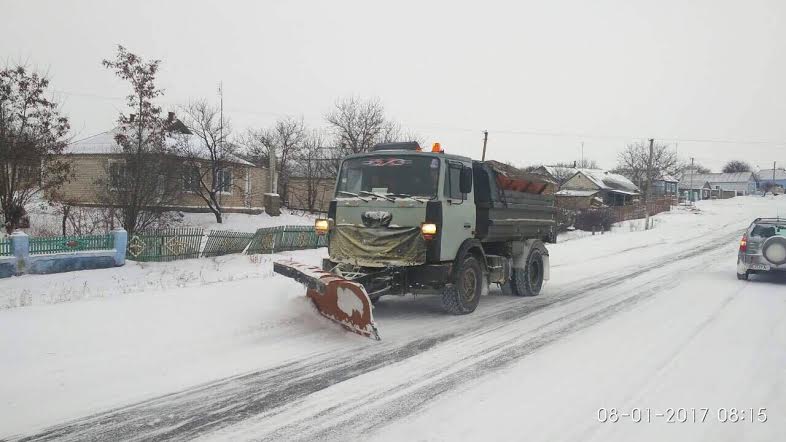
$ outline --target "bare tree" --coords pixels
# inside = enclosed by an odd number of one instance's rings
[[[232,184],[230,166],[238,147],[234,144],[226,141],[231,131],[228,121],[221,121],[219,109],[210,105],[204,100],[200,100],[181,107],[182,121],[192,134],[175,135],[177,142],[175,146],[177,155],[184,159],[183,176],[183,182],[184,190],[193,192],[201,198],[215,217],[217,223],[222,223],[221,193],[229,191]]]
[[[338,100],[335,104],[334,109],[326,114],[325,119],[329,124],[336,138],[336,145],[340,146],[345,153],[359,153],[369,151],[373,145],[387,137],[389,142],[393,135],[397,135],[400,129],[386,119],[383,106],[378,99],[365,100],[353,97]]]
[[[245,158],[253,163],[269,167],[271,152],[275,155],[276,171],[278,175],[278,184],[279,192],[284,200],[286,200],[287,184],[292,171],[293,163],[304,143],[307,137],[305,125],[302,118],[285,117],[279,120],[270,128],[256,131],[251,130],[247,133],[242,142],[245,146]]]
[[[130,234],[161,223],[166,207],[173,203],[179,190],[180,166],[177,160],[169,155],[170,151],[166,143],[167,121],[161,117],[161,109],[152,101],[164,93],[154,85],[161,60],[146,61],[119,45],[115,60],[103,60],[102,64],[131,85],[132,93],[127,96],[127,104],[134,113],[128,115],[121,113],[118,120],[119,125],[115,134],[120,160],[109,164],[106,178],[97,180],[100,185],[99,198],[105,205],[117,208],[116,214],[121,224]]]
[[[325,158],[324,136],[320,131],[313,130],[306,138],[301,149],[297,153],[294,159],[294,162],[298,177],[303,179],[304,183],[304,189],[297,195],[292,195],[293,198],[299,199],[298,204],[312,212],[316,209],[318,204],[324,197],[325,192],[329,192],[333,190],[328,188],[331,182],[328,164],[329,159]]]
[[[731,160],[725,164],[722,170],[723,173],[730,173],[749,172],[753,171],[750,164],[744,161],[738,160]]]
[[[599,169],[599,165],[598,165],[597,161],[596,161],[592,159],[583,158],[575,162],[575,166],[576,168],[585,169]]]
[[[698,163],[694,162],[692,166],[690,162],[683,162],[679,165],[677,173],[685,174],[690,172],[692,170],[694,174],[707,174],[712,173],[710,169]]]
[[[68,119],[60,114],[56,103],[46,97],[49,79],[36,73],[30,73],[22,66],[0,70],[0,209],[7,232],[11,233],[20,223],[27,213],[25,207],[37,195],[51,193],[67,181],[70,175],[70,164],[61,156],[67,144],[66,136],[69,129]]]
[[[618,156],[618,164],[615,171],[627,177],[632,181],[646,194],[652,181],[647,179],[648,165],[651,165],[651,177],[656,178],[666,175],[673,175],[677,173],[679,169],[679,162],[675,152],[666,144],[655,143],[653,147],[653,155],[650,157],[649,143],[642,142],[630,143]]]

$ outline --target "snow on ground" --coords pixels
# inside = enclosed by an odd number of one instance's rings
[[[677,285],[657,294],[657,299],[644,302],[581,332],[569,335],[477,383],[460,388],[428,403],[426,407],[368,436],[375,440],[534,440],[623,441],[704,440],[708,441],[781,440],[786,431],[786,278],[768,275],[751,284],[735,280],[735,263],[726,258],[712,262]],[[618,421],[599,422],[616,408]],[[726,421],[732,408],[739,410],[738,422]],[[733,256],[736,244],[729,244],[722,255]],[[758,421],[761,408],[768,422]]]
[[[191,260],[168,263],[131,265],[123,268],[0,280],[4,294],[8,283],[26,283],[31,291],[42,286],[59,296],[62,292],[74,295],[83,283],[88,293],[101,295],[86,300],[52,305],[37,305],[0,311],[0,417],[0,438],[17,431],[95,412],[110,407],[246,371],[285,359],[292,350],[317,343],[300,344],[293,330],[310,330],[327,327],[306,300],[301,285],[284,278],[272,278],[271,260],[285,256],[311,262],[318,261],[324,250],[311,250],[269,256],[259,263],[251,263],[247,256],[235,257],[211,268],[211,260]]]
[[[229,255],[212,258],[183,260],[163,263],[150,263],[127,261],[124,267],[43,275],[25,275],[0,280],[0,309],[67,302],[95,298],[142,293],[154,293],[176,288],[192,287],[251,278],[270,278],[273,274],[270,262],[276,256],[266,255],[247,256],[243,255]]]
[[[375,350],[394,356],[436,338],[434,348],[320,390],[271,415],[261,415],[215,433],[215,438],[304,438],[335,421],[334,413],[373,413],[327,437],[335,439],[359,437],[354,431],[373,426],[365,436],[375,439],[468,440],[487,439],[580,440],[695,439],[716,440],[765,439],[774,434],[784,434],[786,385],[786,299],[783,279],[765,278],[747,284],[734,278],[737,238],[753,217],[786,213],[786,199],[751,197],[698,203],[698,211],[681,209],[659,215],[651,232],[624,225],[610,233],[550,244],[552,277],[541,296],[532,300],[493,295],[484,297],[474,315],[455,317],[442,314],[433,298],[382,299],[375,312],[383,341],[379,343],[347,333],[315,314],[297,283],[271,273],[272,255],[256,262],[245,256],[154,264],[134,264],[122,268],[0,280],[0,304],[14,298],[26,307],[0,310],[0,437],[22,434],[101,411],[222,379],[301,361],[317,361],[334,354],[374,357]],[[721,426],[691,425],[597,424],[598,407],[665,409],[683,407],[769,408],[769,426],[744,423]],[[438,390],[396,408],[396,398],[463,367],[506,342],[510,363],[492,369],[489,376],[454,374],[463,380],[446,391]],[[605,310],[576,330],[551,329],[583,313],[579,308]],[[497,316],[543,302],[548,308],[498,323]],[[301,261],[317,265],[325,249],[285,254]],[[514,346],[535,339],[533,350]],[[581,293],[594,290],[599,293],[582,299]],[[630,275],[618,283],[611,282],[617,275]],[[26,289],[32,302],[20,302]],[[239,401],[254,401],[254,397],[243,394]],[[707,248],[720,239],[721,248]],[[370,396],[377,400],[357,405]],[[482,334],[477,327],[492,327]]]
[[[257,215],[238,213],[224,213],[220,224],[216,222],[215,216],[211,213],[169,212],[170,217],[173,221],[172,227],[200,227],[206,230],[229,230],[243,232],[254,232],[260,228],[287,225],[313,225],[316,215],[301,211],[282,209],[280,216],[272,217],[263,212]],[[55,208],[43,201],[37,201],[29,207],[28,211],[31,223],[31,227],[27,233],[36,236],[54,236],[62,234],[62,218]],[[86,234],[95,230],[96,234],[106,231],[101,220],[100,209],[90,208],[75,208],[74,210],[83,214],[82,221]]]
[[[237,213],[229,213],[223,214],[222,224],[216,223],[214,214],[208,213],[183,213],[182,226],[201,227],[207,230],[229,230],[243,232],[255,232],[258,228],[271,227],[285,225],[313,225],[316,217],[315,215],[297,211],[291,211],[287,209],[282,209],[280,216],[272,217],[264,213],[257,215],[253,215]]]

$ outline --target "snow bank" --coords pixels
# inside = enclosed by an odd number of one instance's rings
[[[237,213],[227,213],[223,214],[223,223],[219,224],[215,222],[215,216],[211,213],[183,213],[183,218],[182,225],[192,227],[201,227],[207,230],[229,230],[243,232],[253,232],[260,228],[288,225],[308,225],[313,226],[316,216],[311,214],[283,209],[282,208],[280,217],[272,217],[264,213],[257,215],[253,215]]]

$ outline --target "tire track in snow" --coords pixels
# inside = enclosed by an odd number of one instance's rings
[[[474,380],[510,365],[560,339],[601,322],[622,311],[627,310],[678,284],[671,275],[665,275],[648,284],[645,290],[598,308],[596,303],[570,314],[568,320],[560,318],[543,325],[528,337],[517,335],[464,358],[464,366],[446,375],[442,366],[424,375],[416,381],[408,381],[393,385],[387,385],[384,389],[362,399],[355,397],[320,414],[304,418],[264,436],[261,440],[309,440],[334,439],[338,440],[368,435],[371,431],[392,421],[406,417],[441,395],[470,380]],[[688,257],[694,257],[723,248],[729,243],[723,243],[689,253]],[[702,266],[704,263],[697,263],[683,271]],[[419,384],[412,388],[413,383]]]
[[[711,238],[700,245],[641,267],[631,266],[612,276],[588,283],[580,281],[572,284],[561,294],[527,300],[515,299],[494,306],[493,310],[456,318],[442,334],[394,345],[384,343],[370,352],[363,351],[359,359],[356,349],[316,356],[270,369],[233,377],[59,425],[19,440],[97,440],[118,439],[155,440],[188,439],[238,423],[261,414],[275,415],[307,396],[366,373],[404,361],[452,340],[488,334],[537,312],[573,303],[672,263],[700,255],[727,245],[739,235],[736,231]],[[509,344],[513,341],[522,342],[519,335],[503,344],[495,344],[468,358],[481,359],[471,377],[451,378],[435,382],[422,390],[425,394],[409,396],[405,401],[415,409],[430,398],[449,390],[460,383],[482,375],[483,371],[502,367],[574,331],[593,324],[618,310],[605,308],[600,310],[609,314],[595,314],[567,326],[562,332],[548,334],[527,343]],[[329,419],[331,411],[341,408],[340,404],[323,412],[319,419]],[[487,356],[505,349],[512,356]],[[622,300],[617,307],[622,307],[633,301]],[[305,432],[287,434],[291,438]]]

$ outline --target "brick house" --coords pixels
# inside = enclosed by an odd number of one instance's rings
[[[99,200],[101,182],[109,182],[122,181],[123,169],[123,156],[115,139],[118,129],[111,130],[71,143],[62,154],[71,162],[72,178],[59,189],[60,198],[78,206],[99,207],[103,205]],[[218,177],[222,182],[221,205],[224,212],[261,213],[264,193],[269,192],[268,170],[236,157],[232,156],[224,160],[225,166]],[[193,177],[196,172],[190,174],[184,171],[182,182],[178,187],[178,194],[173,203],[167,209],[191,212],[209,212],[208,208],[202,198],[193,190],[198,184],[198,179]],[[184,160],[173,154],[168,158],[182,165]],[[173,145],[177,142],[173,136],[167,136],[167,144]],[[210,161],[195,160],[205,165],[199,167],[210,168]],[[181,132],[177,134],[179,140],[192,135]]]
[[[327,212],[330,203],[333,198],[335,189],[335,178],[308,179],[304,177],[292,176],[288,179],[287,186],[287,199],[286,204],[288,208],[302,210],[309,210],[309,201],[313,201],[313,210],[317,212]],[[309,184],[312,186],[311,195],[309,195]]]

